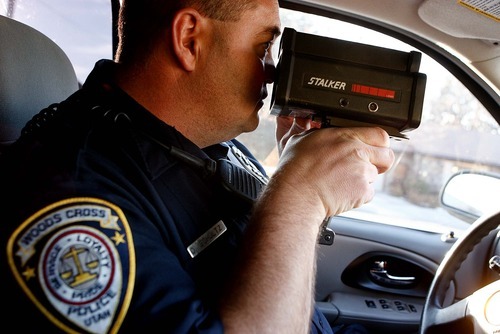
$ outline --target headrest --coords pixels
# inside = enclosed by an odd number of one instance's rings
[[[36,30],[24,24],[4,16],[0,15],[0,150],[4,146],[13,142],[18,138],[25,123],[41,110],[53,103],[62,101],[79,88],[78,81],[73,66],[64,52],[50,39]]]

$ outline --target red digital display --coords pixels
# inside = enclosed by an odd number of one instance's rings
[[[383,98],[394,99],[396,98],[396,91],[387,89],[380,88],[369,86],[357,84],[353,84],[352,83],[351,92],[374,96]]]

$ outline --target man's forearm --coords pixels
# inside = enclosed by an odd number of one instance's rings
[[[285,206],[281,199],[261,198],[265,205],[257,205],[253,218],[247,232],[242,256],[232,286],[221,310],[223,321],[227,331],[266,333],[308,333],[313,302],[313,293],[314,289],[317,239],[321,218],[312,218],[308,210],[290,212],[286,209],[294,206]],[[272,205],[273,201],[282,205]]]

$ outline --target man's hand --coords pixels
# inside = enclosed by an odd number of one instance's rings
[[[284,192],[290,198],[294,198],[295,203],[299,201],[323,206],[325,217],[333,216],[359,206],[370,201],[374,195],[374,190],[372,185],[378,174],[385,172],[392,166],[394,159],[394,152],[389,148],[390,140],[388,134],[382,129],[374,127],[344,128],[326,128],[319,131],[311,130],[314,126],[310,120],[295,120],[279,117],[276,134],[281,145],[281,157],[276,174],[278,186],[287,188]]]

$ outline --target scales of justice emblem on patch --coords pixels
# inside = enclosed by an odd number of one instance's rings
[[[131,300],[135,274],[135,255],[130,228],[122,210],[111,203],[93,198],[72,198],[55,203],[37,212],[22,224],[10,238],[7,249],[10,265],[16,279],[26,294],[47,318],[64,331],[72,333],[85,331],[91,333],[116,333],[124,319]]]

